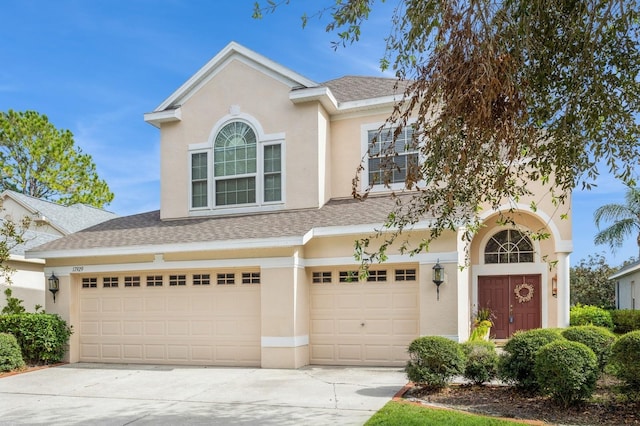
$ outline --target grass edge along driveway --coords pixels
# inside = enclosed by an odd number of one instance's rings
[[[536,425],[543,425],[543,422],[533,421],[519,421],[502,419],[479,415],[470,414],[444,408],[439,408],[427,407],[400,401],[394,400],[389,402],[373,415],[365,424],[365,426],[382,426],[397,425],[408,426],[439,425],[444,424],[448,425],[473,426],[522,426],[523,424]]]

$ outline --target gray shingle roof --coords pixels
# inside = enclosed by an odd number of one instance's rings
[[[31,210],[38,213],[38,217],[45,217],[48,222],[59,230],[64,234],[69,234],[105,221],[111,219],[118,217],[115,213],[82,204],[75,204],[70,206],[66,206],[43,200],[13,191],[7,190],[3,192]],[[10,249],[10,253],[16,255],[24,255],[26,251],[59,238],[59,235],[41,231],[36,227],[35,229],[26,231],[23,236],[25,242]]]
[[[399,82],[394,78],[371,77],[353,76],[345,76],[322,83],[321,86],[325,86],[329,88],[339,103],[345,102],[376,98],[403,94],[406,86],[406,82]]]
[[[47,218],[50,223],[61,229],[66,233],[71,233],[105,221],[117,217],[115,213],[83,204],[75,204],[66,206],[43,200],[13,191],[5,191],[23,204],[38,212]]]
[[[246,215],[220,216],[161,221],[159,211],[155,211],[118,218],[105,222],[40,246],[33,252],[43,252],[107,248],[120,248],[172,244],[182,244],[289,237],[302,237],[313,228],[343,226],[353,226],[367,224],[382,224],[386,219],[388,214],[393,208],[395,201],[390,196],[369,197],[365,202],[352,199],[333,199],[320,208]]]

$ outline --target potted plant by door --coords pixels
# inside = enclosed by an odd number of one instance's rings
[[[477,310],[476,314],[474,315],[473,322],[473,329],[469,340],[473,341],[482,340],[488,341],[495,316],[492,311],[489,307],[485,307]]]

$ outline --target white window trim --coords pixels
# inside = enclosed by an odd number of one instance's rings
[[[286,202],[286,138],[284,132],[279,133],[265,134],[259,122],[253,117],[244,113],[233,113],[221,118],[213,127],[207,142],[202,143],[190,144],[188,148],[188,210],[190,216],[202,216],[224,214],[253,213],[255,212],[283,210]],[[230,123],[236,121],[244,122],[250,126],[256,135],[256,151],[257,155],[256,174],[234,175],[234,178],[256,176],[256,203],[215,206],[215,183],[216,179],[213,172],[214,152],[215,139],[221,128]],[[281,200],[264,202],[264,146],[280,145],[281,163]],[[192,207],[192,154],[207,152],[207,207]]]
[[[361,125],[361,155],[363,168],[360,181],[361,185],[360,191],[364,191],[370,187],[369,180],[369,144],[368,135],[369,131],[381,129],[379,128],[387,123],[385,122],[377,122],[375,123],[369,123]],[[405,189],[405,184],[401,182],[396,183],[392,183],[386,187],[383,183],[371,186],[370,191],[374,193],[394,191],[400,191]],[[416,120],[410,120],[407,124],[407,126],[412,125]],[[418,151],[419,161],[423,161],[423,157]],[[418,181],[418,185],[424,185],[424,181]],[[395,126],[386,126],[390,128]]]

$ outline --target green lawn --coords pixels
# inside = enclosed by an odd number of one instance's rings
[[[394,401],[390,401],[368,420],[365,426],[400,425],[404,426],[421,425],[437,425],[486,426],[504,426],[513,425],[522,426],[522,423],[503,420],[482,416],[462,413],[454,411],[439,409],[433,409]]]

